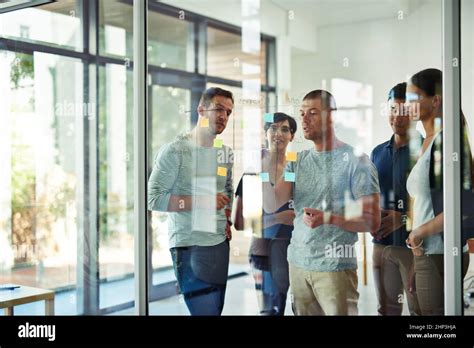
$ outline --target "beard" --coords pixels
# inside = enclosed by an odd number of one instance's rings
[[[315,131],[304,135],[305,139],[312,141],[321,141],[325,139],[325,135],[323,132],[319,131]]]
[[[213,124],[215,125],[210,125],[209,129],[209,133],[213,135],[217,135],[222,134],[225,129],[225,126],[221,125]]]

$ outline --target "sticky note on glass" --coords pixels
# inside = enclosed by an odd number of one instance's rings
[[[217,175],[220,176],[227,176],[227,168],[225,167],[218,167],[217,170]]]
[[[223,140],[221,139],[214,139],[214,145],[212,145],[216,148],[222,148],[223,142]]]
[[[289,182],[295,182],[295,173],[291,172],[285,172],[284,177],[284,181]]]
[[[270,181],[269,174],[268,172],[264,172],[260,173],[260,175],[262,182],[268,182]]]
[[[205,118],[201,118],[200,123],[200,127],[205,128],[209,127],[209,119]]]
[[[265,113],[264,116],[264,122],[273,123],[274,121],[274,117],[273,113]]]
[[[287,152],[286,155],[286,161],[296,161],[297,159],[297,152]]]

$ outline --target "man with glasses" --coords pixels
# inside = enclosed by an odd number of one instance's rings
[[[156,157],[154,167],[148,182],[148,209],[168,212],[168,229],[170,250],[179,287],[191,315],[221,315],[223,307],[227,280],[229,259],[230,221],[233,192],[232,178],[233,158],[232,150],[217,140],[216,136],[224,131],[234,106],[234,100],[231,92],[218,88],[210,88],[202,94],[198,108],[198,123],[190,133],[179,136],[172,142],[164,145]]]
[[[376,169],[366,155],[357,156],[353,148],[336,137],[333,124],[333,113],[336,109],[335,99],[328,91],[316,90],[309,93],[304,97],[300,111],[304,137],[314,143],[313,148],[298,153],[297,158],[288,164],[284,173],[273,189],[271,185],[264,183],[264,210],[272,212],[288,200],[293,199],[295,213],[294,228],[288,251],[290,285],[293,297],[293,309],[296,315],[353,315],[358,313],[357,304],[359,295],[357,289],[357,260],[354,245],[358,239],[357,232],[376,232],[380,224],[379,187]]]

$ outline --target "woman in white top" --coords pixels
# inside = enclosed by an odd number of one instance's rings
[[[433,197],[442,197],[442,190],[438,184],[438,192],[434,194],[435,180],[442,180],[441,160],[437,149],[442,142],[442,72],[436,69],[426,69],[412,76],[407,86],[406,100],[410,103],[409,113],[413,120],[421,120],[426,134],[421,151],[421,155],[412,170],[407,180],[407,190],[412,199],[412,230],[407,240],[407,245],[412,249],[414,256],[414,264],[416,292],[422,315],[444,315],[444,254],[443,229],[444,215],[442,210],[436,215],[434,205],[440,203]],[[466,271],[467,269],[469,257],[468,253],[464,253],[463,264]],[[446,233],[453,233],[453,231],[446,231]]]

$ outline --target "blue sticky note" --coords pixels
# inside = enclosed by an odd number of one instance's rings
[[[284,180],[287,182],[295,182],[295,173],[291,172],[285,172],[284,176]]]
[[[274,121],[274,114],[272,113],[265,113],[264,116],[264,122],[266,122],[273,123]]]
[[[270,181],[269,174],[268,172],[264,172],[260,173],[260,175],[262,182],[268,182]]]

